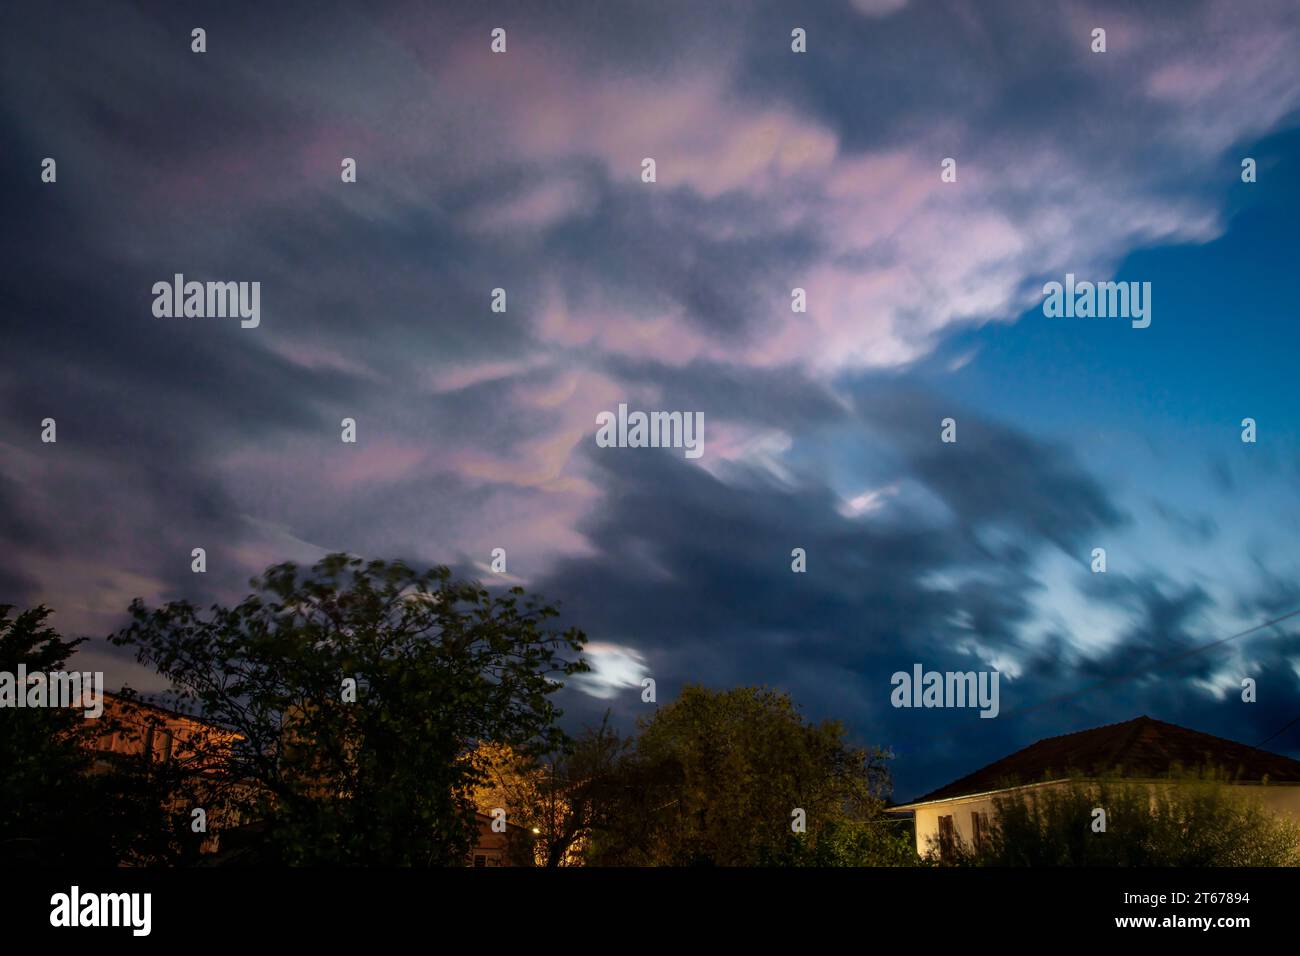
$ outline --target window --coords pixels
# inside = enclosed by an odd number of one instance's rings
[[[972,836],[973,844],[976,850],[982,849],[987,845],[989,826],[987,812],[971,811]]]
[[[941,859],[950,859],[956,848],[956,833],[952,815],[943,815],[938,817],[939,829],[939,847]]]

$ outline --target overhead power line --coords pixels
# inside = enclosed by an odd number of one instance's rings
[[[1009,711],[1007,715],[1027,713],[1039,709],[1067,702],[1097,689],[1130,680],[1150,672],[1187,659],[1227,643],[1300,615],[1300,607],[1280,616],[1253,626],[1224,638],[1165,657],[1134,671],[1109,677],[1081,689],[1015,710]],[[1292,724],[1289,724],[1267,739],[1271,740]],[[1292,723],[1300,720],[1298,716]]]

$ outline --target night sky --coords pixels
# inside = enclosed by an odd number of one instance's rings
[[[0,602],[50,605],[62,633],[93,637],[74,663],[150,692],[162,685],[102,639],[124,623],[129,600],[238,601],[266,565],[342,551],[427,565],[541,592],[589,635],[594,672],[561,693],[571,729],[611,712],[625,729],[646,712],[640,679],[653,676],[662,705],[686,683],[787,689],[811,718],[840,717],[856,741],[893,747],[897,797],[911,798],[1043,737],[1146,715],[1256,745],[1300,714],[1300,617],[1170,664],[1166,659],[1300,607],[1297,261],[1300,244],[1300,5],[1287,2],[1072,3],[831,0],[821,3],[331,4],[300,4],[9,4],[0,31],[0,332]],[[892,708],[890,675],[918,663],[931,670],[1000,670],[1002,714]],[[629,407],[704,412],[704,452],[596,447],[596,415]],[[1043,284],[1065,277],[1152,283],[1152,322],[1043,316]],[[154,317],[151,286],[173,277],[261,282],[261,320]],[[1300,758],[1300,723],[1267,747]],[[191,573],[191,548],[207,549],[208,573]],[[490,572],[492,549],[507,550],[508,575]],[[340,442],[342,418],[357,420],[357,444]],[[507,29],[507,53],[491,53],[492,28]],[[807,30],[808,53],[791,52],[792,28]],[[207,30],[207,53],[191,52],[192,28]],[[1241,701],[1242,678],[1258,681],[1258,702]],[[356,158],[357,182],[341,182],[342,158]],[[41,442],[42,419],[57,420],[57,443]],[[957,443],[939,441],[945,417],[957,421]],[[57,182],[41,182],[43,158],[57,159]],[[791,572],[794,547],[807,550],[807,573]],[[791,311],[793,288],[807,290],[807,313]],[[642,182],[642,158],[656,159],[657,182]],[[1242,182],[1243,158],[1257,161],[1258,182]],[[1089,567],[1096,547],[1107,549],[1107,573]],[[945,157],[957,159],[957,182],[940,179]],[[1241,441],[1245,417],[1257,420],[1258,441]],[[507,289],[507,312],[490,309],[496,287]]]

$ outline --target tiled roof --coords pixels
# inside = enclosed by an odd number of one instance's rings
[[[1179,766],[1191,770],[1214,767],[1241,781],[1300,782],[1300,761],[1141,715],[1133,720],[1041,740],[1027,747],[913,801],[917,803],[952,798],[1077,774],[1087,776],[1162,777]]]

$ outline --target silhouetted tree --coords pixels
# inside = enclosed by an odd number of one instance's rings
[[[497,807],[507,807],[510,819],[536,834],[536,864],[550,867],[580,865],[585,862],[589,840],[593,831],[611,825],[611,818],[626,808],[620,794],[624,784],[623,765],[632,745],[609,726],[607,713],[599,728],[588,729],[563,750],[540,758],[518,753],[503,745],[491,744],[481,747],[476,755],[484,764],[486,783],[476,793],[476,800],[483,813]]]
[[[624,785],[618,790],[621,807],[614,808],[592,838],[592,857],[595,862],[645,865],[891,865],[916,862],[905,833],[882,813],[890,785],[884,751],[849,746],[840,722],[807,723],[788,695],[764,688],[745,687],[719,692],[692,686],[641,724],[634,753],[619,763]],[[794,832],[794,811],[802,811],[805,832]]]
[[[454,581],[446,566],[418,572],[399,562],[369,561],[333,553],[305,574],[292,562],[273,566],[251,584],[256,592],[234,607],[213,606],[206,615],[184,600],[151,611],[138,600],[131,607],[133,622],[112,638],[172,681],[180,701],[201,711],[204,718],[240,735],[231,752],[222,758],[248,794],[244,817],[263,821],[266,836],[265,859],[291,863],[451,865],[463,863],[476,833],[472,792],[484,777],[472,754],[478,741],[495,741],[531,754],[556,750],[568,739],[555,723],[559,713],[550,698],[564,676],[587,669],[578,657],[585,639],[579,630],[554,631],[546,625],[558,612],[515,589],[495,595],[475,582]]]

